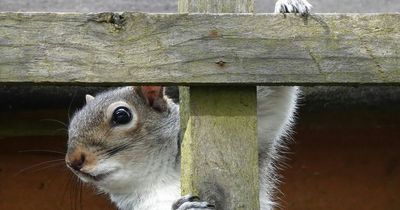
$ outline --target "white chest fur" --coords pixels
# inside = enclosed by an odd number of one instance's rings
[[[111,194],[111,200],[117,205],[119,209],[124,210],[170,210],[172,203],[180,197],[180,188],[179,179],[175,180],[164,180],[169,182],[162,182],[151,185],[146,189],[140,189],[140,191],[135,191],[130,194],[125,194],[121,195],[115,194]]]

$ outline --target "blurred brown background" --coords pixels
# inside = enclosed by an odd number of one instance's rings
[[[280,198],[281,208],[289,210],[351,209],[370,210],[400,210],[400,87],[305,87],[292,142],[289,145],[287,159],[282,169],[282,181]],[[85,93],[95,93],[105,88],[75,87],[54,87],[0,86],[0,209],[15,210],[41,209],[45,210],[96,209],[115,209],[106,196],[97,194],[91,187],[77,185],[77,179],[63,166],[63,154],[66,144],[66,127],[56,120],[67,124],[69,115],[82,105]],[[117,0],[113,1],[97,0],[84,1],[72,0],[29,0],[22,1],[0,0],[0,11],[77,11],[81,12],[118,11],[176,12],[176,0],[159,1],[155,0]],[[371,0],[311,0],[315,12],[393,12],[400,11],[400,0],[375,1]],[[258,0],[256,4],[257,12],[272,12],[275,1],[264,1]]]

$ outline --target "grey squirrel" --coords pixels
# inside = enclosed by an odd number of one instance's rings
[[[74,115],[69,126],[68,150],[65,158],[67,166],[82,180],[95,186],[101,191],[109,194],[111,200],[122,210],[209,210],[215,208],[211,204],[201,201],[196,197],[189,195],[180,197],[180,177],[179,140],[180,136],[179,111],[179,106],[164,94],[164,88],[160,86],[149,86],[135,87],[131,86],[114,89],[94,96],[86,95],[86,105]],[[282,142],[282,137],[288,134],[294,115],[298,91],[298,87],[257,87],[257,94],[258,127],[260,176],[260,210],[272,210],[275,204],[273,197],[277,180],[275,165]],[[312,6],[305,0],[279,0],[276,4],[275,12],[297,12],[303,14],[307,14]]]

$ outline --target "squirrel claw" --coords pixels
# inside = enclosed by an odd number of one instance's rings
[[[299,13],[302,15],[307,15],[309,14],[312,7],[312,5],[306,0],[278,0],[275,5],[275,13]]]
[[[207,203],[209,202],[200,201],[200,199],[198,196],[194,196],[189,194],[189,195],[184,196],[177,200],[177,202],[176,200],[172,206],[172,210],[211,210],[215,209],[215,206],[211,204]]]

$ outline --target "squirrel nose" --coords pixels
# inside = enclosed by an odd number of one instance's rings
[[[84,154],[82,152],[82,154],[76,157],[71,159],[70,161],[68,157],[67,156],[67,160],[66,162],[68,166],[77,171],[80,171],[84,165],[85,161],[85,159],[86,159]]]

